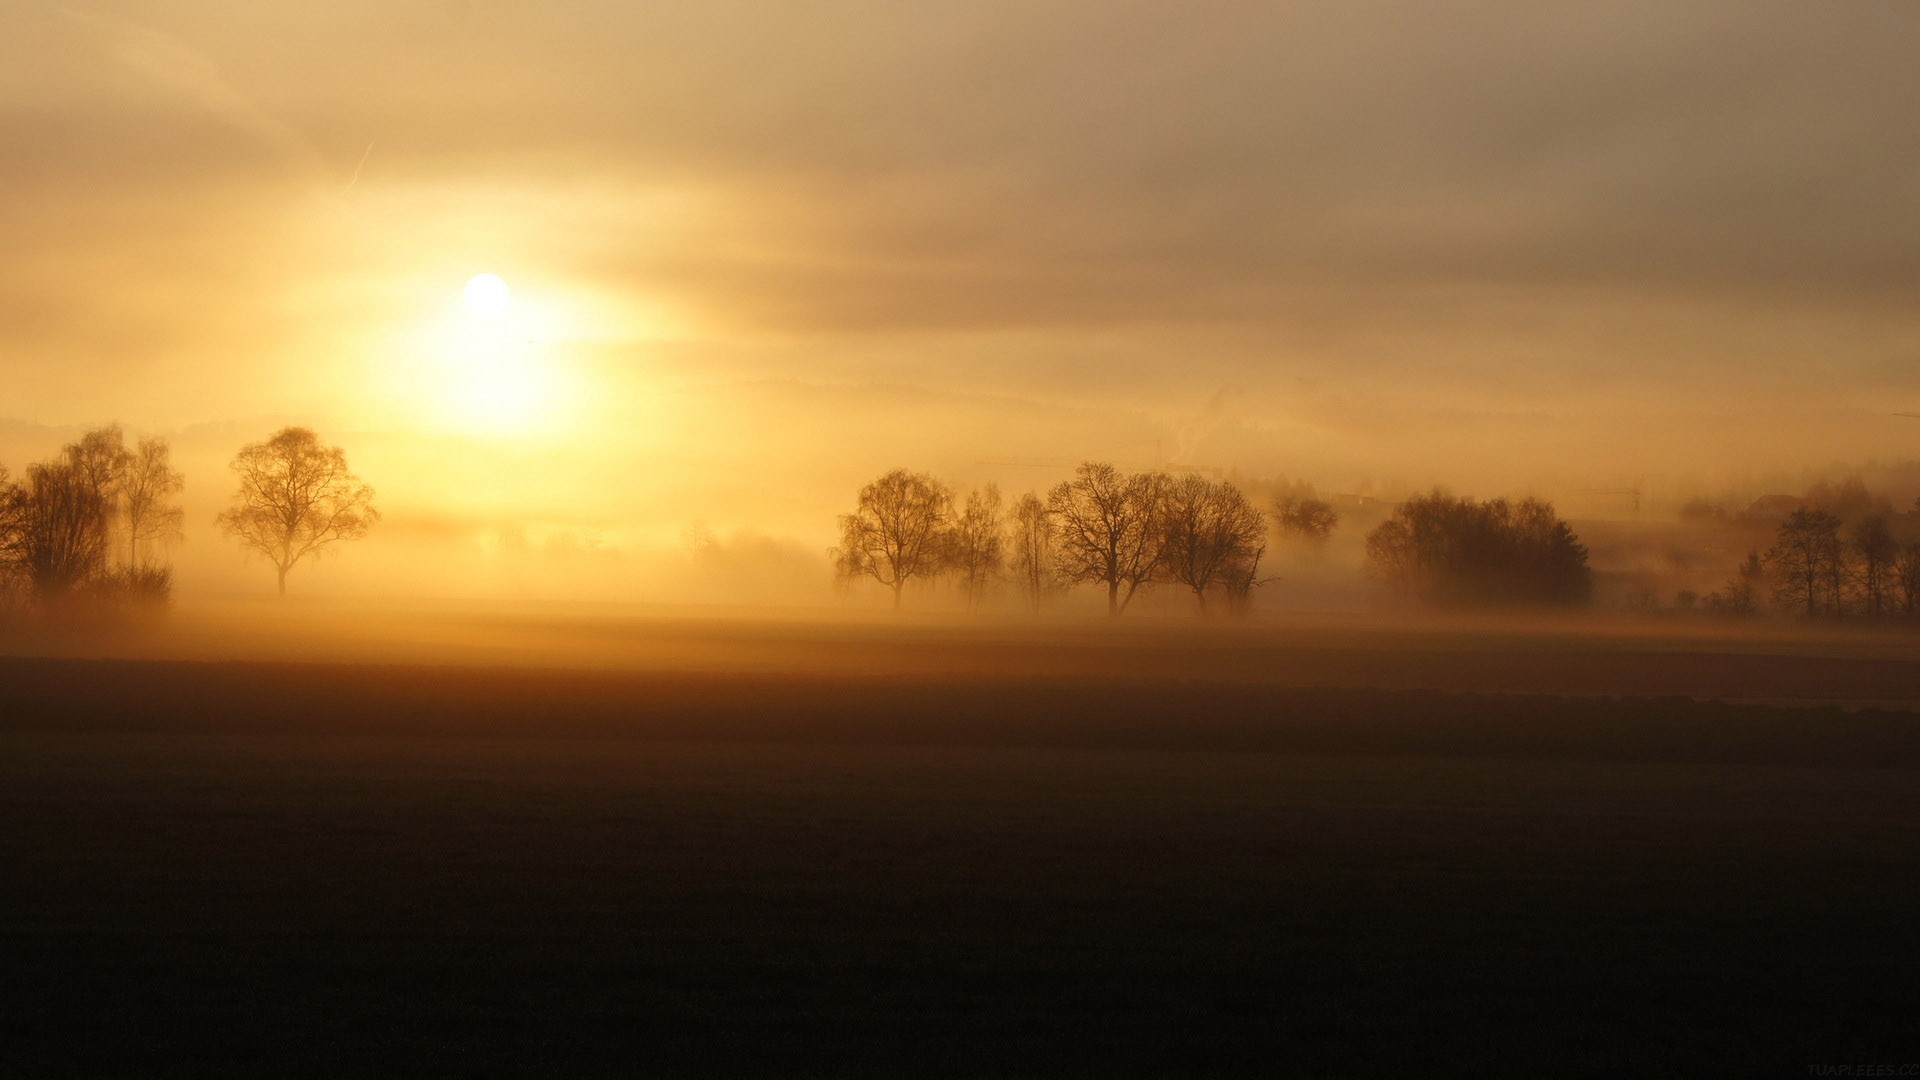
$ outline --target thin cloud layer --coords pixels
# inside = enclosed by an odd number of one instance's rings
[[[437,438],[414,371],[435,315],[470,274],[488,269],[567,316],[543,332],[541,357],[581,391],[552,426],[605,459],[659,460],[750,490],[721,471],[834,431],[799,484],[825,489],[915,454],[903,433],[961,425],[923,457],[963,464],[992,454],[1166,456],[1245,470],[1489,488],[1665,470],[1704,474],[1913,453],[1915,424],[1888,415],[1920,406],[1920,142],[1908,137],[1920,105],[1920,18],[1896,1],[1820,9],[1782,2],[1639,5],[1439,4],[505,4],[11,6],[0,18],[0,299],[9,414],[48,425],[117,417],[151,429],[282,416],[425,441]],[[1070,414],[1077,446],[1031,418]]]

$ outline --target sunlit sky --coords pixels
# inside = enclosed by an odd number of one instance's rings
[[[1920,457],[1920,372],[1920,12],[1910,3],[1111,3],[171,2],[44,5],[0,6],[0,461],[42,454],[81,424],[109,420],[176,438],[194,499],[216,505],[231,449],[288,421],[319,427],[381,491],[392,528],[474,544],[608,544],[676,537],[697,524],[818,554],[842,492],[895,463],[1017,487],[1055,476],[1004,461],[1102,457],[1299,475],[1333,489],[1438,482],[1488,493],[1657,479],[1704,484],[1803,465]],[[505,302],[486,314],[466,302],[469,281],[497,274]]]

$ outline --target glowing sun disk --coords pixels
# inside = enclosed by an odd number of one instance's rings
[[[501,314],[507,309],[511,299],[511,291],[503,278],[491,273],[482,273],[471,277],[464,289],[464,300],[468,309],[478,315],[491,317]]]

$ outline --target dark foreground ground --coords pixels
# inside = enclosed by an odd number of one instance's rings
[[[1910,713],[1699,702],[1336,689],[1110,677],[825,677],[0,659],[0,1076],[721,1075],[1809,1075],[1809,1066],[1920,1063],[1920,722]]]

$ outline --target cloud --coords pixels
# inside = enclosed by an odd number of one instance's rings
[[[230,82],[208,56],[180,38],[124,18],[63,7],[57,11],[84,32],[117,63],[185,102],[195,105],[227,125],[271,147],[293,167],[318,177],[328,173],[320,155],[294,127],[262,108]]]
[[[986,455],[1147,459],[1159,438],[1183,457],[1309,474],[1445,469],[1506,478],[1538,461],[1569,470],[1691,454],[1715,461],[1912,453],[1904,427],[1861,424],[1865,411],[1919,408],[1920,143],[1899,137],[1920,109],[1911,6],[1872,0],[1817,11],[1789,0],[1590,6],[1506,2],[900,3],[441,5],[170,5],[164,30],[104,15],[0,12],[0,225],[10,241],[0,271],[12,408],[38,420],[152,413],[182,421],[380,404],[388,417],[433,411],[378,397],[396,334],[481,268],[533,289],[666,313],[659,341],[619,325],[570,355],[603,400],[638,404],[608,435],[677,463],[743,469],[789,433],[806,448],[778,455],[784,483],[840,490],[874,465],[923,464],[959,473]],[[731,489],[797,521],[813,503],[728,472]],[[804,387],[900,386],[902,393],[757,392],[757,380]],[[331,196],[351,182],[351,223]],[[671,415],[692,397],[706,424]]]

